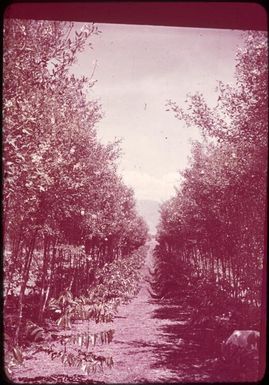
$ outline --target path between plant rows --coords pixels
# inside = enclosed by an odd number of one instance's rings
[[[142,269],[141,289],[137,295],[130,303],[120,306],[118,316],[113,323],[97,324],[83,321],[74,325],[74,331],[82,333],[88,331],[92,333],[103,330],[115,329],[113,341],[109,344],[94,347],[94,352],[113,357],[114,365],[111,369],[105,367],[103,372],[97,372],[93,374],[87,375],[79,368],[73,368],[63,365],[60,359],[56,358],[52,361],[45,352],[39,351],[29,356],[21,367],[17,369],[14,380],[18,382],[37,383],[39,378],[46,378],[46,383],[58,383],[63,381],[76,382],[80,383],[92,380],[105,383],[174,382],[210,380],[210,372],[214,358],[201,356],[199,352],[200,347],[192,338],[191,332],[186,325],[191,314],[178,305],[173,305],[160,301],[153,300],[147,290],[147,283],[145,279],[148,274],[148,268],[153,266],[152,248],[152,244],[146,258],[145,264]]]

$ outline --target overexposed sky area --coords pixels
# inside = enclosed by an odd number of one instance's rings
[[[97,127],[99,139],[104,143],[121,137],[123,153],[119,169],[126,184],[134,188],[136,198],[154,200],[162,202],[174,194],[174,185],[178,186],[179,176],[178,171],[186,167],[190,153],[190,139],[198,139],[200,134],[196,128],[189,129],[170,112],[166,112],[166,101],[171,99],[179,104],[183,104],[187,93],[202,92],[210,104],[214,104],[218,96],[216,89],[218,79],[229,83],[234,82],[235,56],[237,47],[243,44],[242,31],[209,29],[103,24],[97,24],[102,34],[92,37],[93,50],[88,50],[82,53],[73,68],[74,73],[90,76],[94,69],[93,79],[98,80],[89,93],[89,97],[100,100],[105,115]],[[79,31],[83,23],[75,23],[75,28]]]

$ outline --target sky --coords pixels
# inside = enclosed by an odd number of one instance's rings
[[[91,38],[93,49],[86,50],[78,56],[78,61],[73,67],[74,73],[88,76],[97,81],[89,92],[89,97],[100,101],[105,116],[96,126],[99,139],[104,143],[122,137],[121,145],[123,152],[119,166],[119,171],[125,183],[133,188],[137,199],[147,199],[162,202],[174,195],[174,186],[179,186],[180,177],[179,172],[187,166],[191,148],[191,140],[201,140],[200,133],[197,128],[187,128],[184,123],[176,119],[172,112],[165,111],[168,98],[182,106],[188,93],[202,92],[209,104],[213,106],[218,96],[216,89],[218,79],[226,83],[234,83],[235,57],[237,47],[243,46],[242,32],[237,30],[227,30],[109,24],[96,24],[102,33]],[[83,24],[75,22],[75,28],[79,31]]]

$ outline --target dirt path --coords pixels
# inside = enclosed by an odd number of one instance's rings
[[[196,351],[195,343],[191,342],[191,336],[186,334],[186,325],[190,313],[179,307],[152,300],[147,290],[148,283],[144,280],[148,273],[148,267],[152,267],[153,262],[152,258],[152,245],[147,255],[145,265],[142,269],[141,289],[136,297],[128,305],[120,305],[118,316],[113,322],[102,325],[82,322],[74,325],[74,332],[88,331],[92,332],[111,329],[115,330],[113,341],[108,345],[98,346],[98,353],[113,357],[114,365],[112,369],[105,368],[103,372],[87,375],[79,368],[72,368],[63,365],[58,358],[52,361],[45,352],[38,352],[30,357],[16,373],[15,381],[21,382],[27,378],[29,383],[34,383],[34,377],[50,377],[51,381],[60,376],[68,376],[73,378],[78,375],[80,379],[99,381],[107,383],[172,382],[170,381],[203,380],[209,377],[206,372],[201,373],[201,362],[195,359]],[[189,338],[188,342],[185,337]]]

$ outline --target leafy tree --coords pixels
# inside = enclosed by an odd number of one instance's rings
[[[225,297],[234,299],[235,309],[242,301],[259,309],[261,302],[262,268],[263,266],[266,194],[267,150],[267,56],[266,35],[261,32],[247,32],[245,36],[245,47],[238,51],[235,75],[236,79],[235,87],[218,82],[219,96],[217,106],[210,108],[202,94],[188,95],[186,109],[173,102],[168,102],[169,109],[175,113],[176,118],[184,120],[188,126],[194,125],[200,128],[204,138],[204,143],[194,142],[190,166],[182,173],[183,182],[175,197],[163,205],[158,232],[158,240],[161,248],[166,246],[166,250],[174,255],[174,264],[178,264],[178,260],[192,263],[198,278],[203,277],[221,289],[224,305],[226,302]],[[247,327],[258,323],[258,313],[254,321],[249,314]],[[212,290],[208,290],[207,294],[210,299]],[[214,307],[217,308],[218,300],[214,300]],[[162,259],[161,252],[157,255]]]
[[[76,60],[77,54],[86,48],[94,34],[99,34],[97,27],[91,24],[83,26],[79,32],[75,31],[72,23],[45,21],[6,19],[4,28],[4,83],[3,90],[4,112],[4,175],[5,287],[6,309],[12,309],[11,313],[16,319],[15,343],[20,341],[23,317],[31,306],[36,306],[33,314],[38,314],[38,322],[43,323],[47,305],[52,297],[56,299],[68,291],[77,296],[86,295],[88,286],[93,282],[95,271],[107,262],[111,262],[119,255],[127,255],[146,242],[146,227],[135,211],[134,193],[124,185],[117,173],[117,160],[120,154],[119,141],[103,145],[97,139],[95,126],[102,116],[101,106],[90,98],[88,91],[95,83],[89,79],[72,74],[72,65]]]

